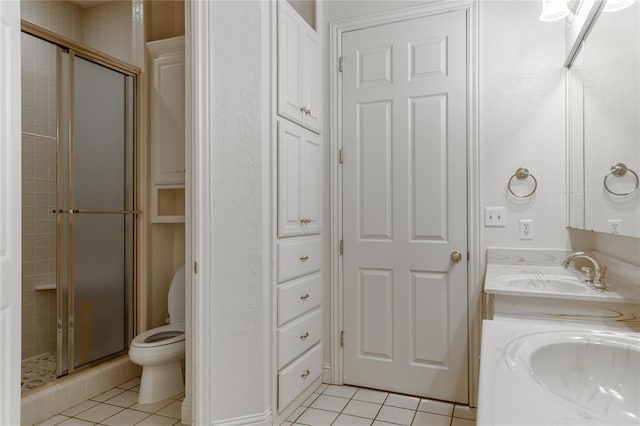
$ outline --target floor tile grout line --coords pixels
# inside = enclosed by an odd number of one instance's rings
[[[98,424],[102,424],[107,420],[121,413],[130,408],[124,408],[124,409],[106,418],[97,423]],[[139,421],[142,421],[151,415],[150,413],[143,412],[136,410],[131,409],[134,411],[140,412],[148,415]],[[140,422],[135,422],[134,425],[138,423]]]
[[[377,413],[372,422],[372,424],[376,421],[381,411],[384,404],[387,400],[390,394],[391,393],[387,393],[387,394],[384,399],[380,405],[380,408],[379,408]]]
[[[333,425],[342,414],[344,411],[344,410],[349,404],[353,399],[353,398],[360,388],[356,388],[355,392],[354,392],[348,400],[344,407],[342,408],[341,412],[338,413],[338,415],[331,424]]]

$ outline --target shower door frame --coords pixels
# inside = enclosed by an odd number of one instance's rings
[[[125,160],[125,173],[127,163],[132,162],[133,193],[131,210],[124,210],[116,214],[132,214],[132,278],[131,289],[125,284],[125,293],[130,294],[125,300],[125,326],[131,338],[136,334],[139,262],[138,261],[141,227],[138,220],[143,212],[139,209],[141,192],[139,158],[140,148],[138,142],[140,138],[140,105],[141,93],[140,76],[141,72],[139,68],[27,21],[21,19],[21,32],[42,40],[57,47],[56,84],[57,88],[56,105],[57,134],[56,211],[56,246],[57,366],[56,376],[60,377],[76,371],[91,367],[122,355],[128,348],[76,367],[74,360],[73,296],[73,215],[80,213],[88,214],[117,213],[113,211],[91,210],[62,210],[62,191],[69,191],[67,203],[73,208],[72,204],[74,185],[72,168],[73,164],[74,74],[74,61],[76,56],[122,74],[133,79],[131,92],[133,111],[125,115],[125,129],[127,129],[130,116],[132,129],[129,133],[132,137],[131,146],[132,158]],[[68,176],[65,189],[61,177],[60,156],[63,121],[61,112],[63,108],[61,89],[63,85],[62,60],[63,53],[69,54],[69,84],[67,96],[68,121],[67,122]],[[63,233],[62,214],[69,214],[65,237],[67,241],[68,263],[65,291],[61,291],[62,276],[63,244],[61,240]],[[126,106],[129,91],[125,95]],[[130,86],[125,79],[125,87]],[[64,356],[60,356],[62,351],[66,351]]]

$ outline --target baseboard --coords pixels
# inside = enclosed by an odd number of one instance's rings
[[[330,363],[329,362],[325,362],[324,364],[323,362],[322,382],[325,383],[331,384],[333,383],[332,374],[332,367]]]
[[[271,409],[268,409],[262,413],[221,420],[215,421],[213,422],[213,426],[257,426],[271,426],[272,422],[272,414]]]
[[[184,399],[182,403],[181,408],[181,423],[186,425],[190,425],[193,424],[192,411],[192,404],[191,400]]]

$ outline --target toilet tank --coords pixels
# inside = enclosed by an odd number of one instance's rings
[[[185,322],[185,267],[183,264],[175,274],[170,285],[168,296],[168,310],[170,323],[179,322]]]

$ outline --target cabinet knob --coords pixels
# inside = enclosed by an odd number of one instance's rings
[[[310,258],[307,256],[302,256],[304,257],[300,257],[300,261],[304,263],[305,262]]]
[[[300,111],[305,114],[308,114],[307,109],[305,106],[301,106],[303,107],[300,107]]]
[[[300,300],[305,301],[309,298],[309,294],[308,293],[303,295],[300,298]]]
[[[305,113],[306,115],[310,115],[311,114],[311,110],[310,109],[306,109]]]
[[[310,371],[308,369],[306,370],[301,374],[301,378],[304,379],[305,379],[310,375]]]
[[[306,332],[302,335],[301,334],[300,339],[304,341],[305,340],[310,336],[308,335],[310,335],[308,331]]]

